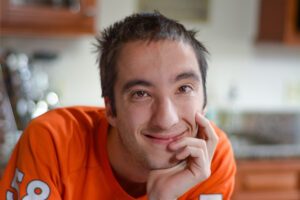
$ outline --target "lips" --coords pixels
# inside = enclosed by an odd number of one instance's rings
[[[145,137],[151,141],[151,142],[159,144],[169,144],[169,143],[177,140],[183,137],[185,133],[185,130],[184,132],[177,134],[165,134],[161,135],[157,134],[145,134]]]

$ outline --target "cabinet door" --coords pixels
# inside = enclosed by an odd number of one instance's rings
[[[95,16],[96,12],[94,0],[1,0],[1,24],[0,35],[45,35],[47,36],[52,35],[67,35],[90,34],[95,32]]]
[[[300,160],[296,159],[288,160],[290,159],[274,160],[239,160],[237,163],[237,170],[236,183],[233,200],[298,200],[300,199],[300,187],[299,183],[300,177]]]
[[[258,31],[258,35],[257,40],[260,42],[270,41],[273,42],[279,42],[288,44],[299,45],[300,43],[300,0],[260,0],[260,11]]]

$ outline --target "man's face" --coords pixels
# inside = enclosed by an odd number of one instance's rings
[[[195,137],[197,134],[197,127],[195,121],[195,115],[197,111],[201,113],[204,100],[203,93],[201,76],[196,56],[191,46],[179,41],[162,40],[153,42],[138,41],[126,43],[123,47],[118,58],[117,67],[117,80],[114,88],[116,112],[116,116],[109,116],[109,121],[112,126],[116,128],[119,141],[119,148],[132,160],[146,169],[159,169],[172,167],[178,163],[174,158],[174,153],[168,150],[168,146],[172,141],[177,140],[183,137]]]

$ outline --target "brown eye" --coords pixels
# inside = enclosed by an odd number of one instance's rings
[[[138,100],[146,98],[150,96],[146,91],[139,90],[141,91],[136,91],[132,93],[132,98]]]
[[[178,92],[181,93],[189,93],[193,91],[193,88],[191,86],[187,85],[182,85],[184,86],[179,87]]]

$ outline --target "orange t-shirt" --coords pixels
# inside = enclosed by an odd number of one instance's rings
[[[61,199],[70,200],[82,199],[113,200],[133,200],[134,198],[128,195],[118,183],[113,174],[109,161],[107,152],[106,141],[108,125],[104,109],[93,107],[69,107],[51,111],[33,120],[29,125],[22,135],[14,150],[0,183],[0,199],[53,199],[57,200]],[[221,130],[214,126],[219,138],[219,142],[212,163],[212,174],[207,180],[197,185],[185,193],[179,200],[190,200],[207,199],[204,194],[214,195],[219,197],[223,196],[225,200],[230,199],[234,185],[234,178],[236,167],[231,146],[226,136]],[[148,198],[145,196],[138,199],[144,200]]]

